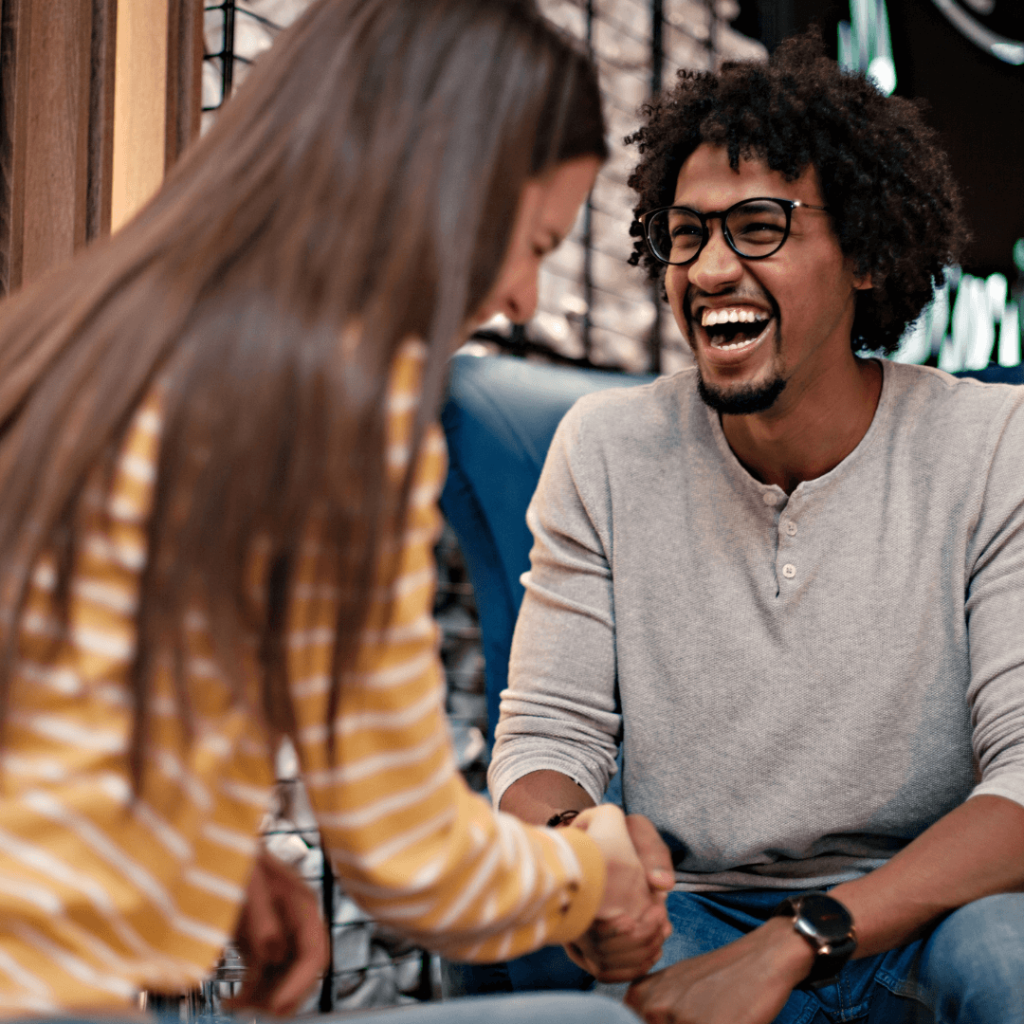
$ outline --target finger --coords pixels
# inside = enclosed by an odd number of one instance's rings
[[[626,822],[627,829],[637,855],[645,870],[649,884],[653,888],[665,891],[669,890],[675,885],[675,876],[671,853],[651,821],[641,814],[627,815]]]
[[[276,881],[272,859],[262,853],[256,860],[246,892],[246,903],[239,925],[238,938],[250,967],[260,968],[264,964],[277,962],[286,955],[287,937],[284,925],[275,906]]]
[[[649,953],[660,949],[664,943],[661,932],[658,931],[639,940],[627,936],[595,942],[582,943],[589,957],[599,962],[604,963],[614,960],[622,962],[629,958],[634,962],[645,960]]]
[[[294,944],[294,959],[273,992],[270,1008],[272,1012],[282,1015],[294,1013],[308,993],[321,977],[329,962],[330,951],[326,929],[320,917],[316,896],[302,883],[305,894],[292,893],[282,909],[289,921]]]
[[[596,970],[596,965],[592,963],[577,943],[567,943],[563,947],[571,960],[578,966],[588,973],[594,975]]]
[[[663,943],[659,936],[651,941],[642,945],[617,946],[611,945],[586,950],[588,959],[601,973],[614,970],[631,972],[631,978],[648,971],[660,959]]]
[[[592,972],[597,980],[604,984],[617,984],[634,982],[647,976],[652,967],[658,962],[658,956],[642,964],[632,967],[599,968],[596,972]]]

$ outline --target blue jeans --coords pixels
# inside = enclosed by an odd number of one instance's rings
[[[776,1024],[1001,1024],[1020,1024],[1024,1019],[1024,894],[1007,894],[980,899],[952,913],[923,938],[885,953],[849,962],[835,984],[816,990],[795,990],[776,1020]],[[762,890],[727,893],[671,893],[667,905],[674,929],[656,969],[719,948],[762,923],[784,896],[796,893]],[[560,947],[550,947],[524,959],[483,969],[450,965],[445,968],[445,993],[480,991],[478,984],[512,986],[515,979],[534,979],[543,988],[587,988],[593,981],[570,962]],[[599,986],[608,995],[625,992],[625,986]]]

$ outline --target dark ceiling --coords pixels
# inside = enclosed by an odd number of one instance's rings
[[[1015,239],[1024,237],[1024,66],[1013,66],[996,59],[965,38],[929,0],[887,0],[897,77],[897,94],[927,100],[926,118],[940,133],[963,191],[974,241],[964,268],[979,275],[1000,271],[1014,277],[1011,253]],[[838,21],[850,19],[848,0],[741,0],[741,14],[734,24],[737,29],[764,42],[771,49],[784,37],[817,22],[831,53],[835,57]],[[1024,4],[1019,0],[997,0],[989,16],[973,15],[990,29],[1016,40],[1024,40]],[[956,0],[967,10],[970,0]]]

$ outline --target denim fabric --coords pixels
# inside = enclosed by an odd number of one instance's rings
[[[926,937],[885,953],[849,962],[835,984],[816,990],[794,991],[775,1024],[1022,1024],[1024,1020],[1024,894],[1007,894],[980,899],[951,914]],[[786,893],[764,890],[722,893],[671,893],[667,905],[674,929],[656,969],[710,951],[741,936],[765,920]],[[558,946],[548,948],[521,960],[482,969],[473,966],[447,967],[446,993],[482,991],[485,970],[513,991],[515,978],[542,978],[544,988],[579,988],[584,977]],[[626,986],[596,986],[603,994],[621,998]]]

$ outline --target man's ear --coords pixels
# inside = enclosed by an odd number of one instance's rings
[[[873,286],[873,276],[870,271],[863,274],[854,274],[853,283],[855,290],[870,290]]]

